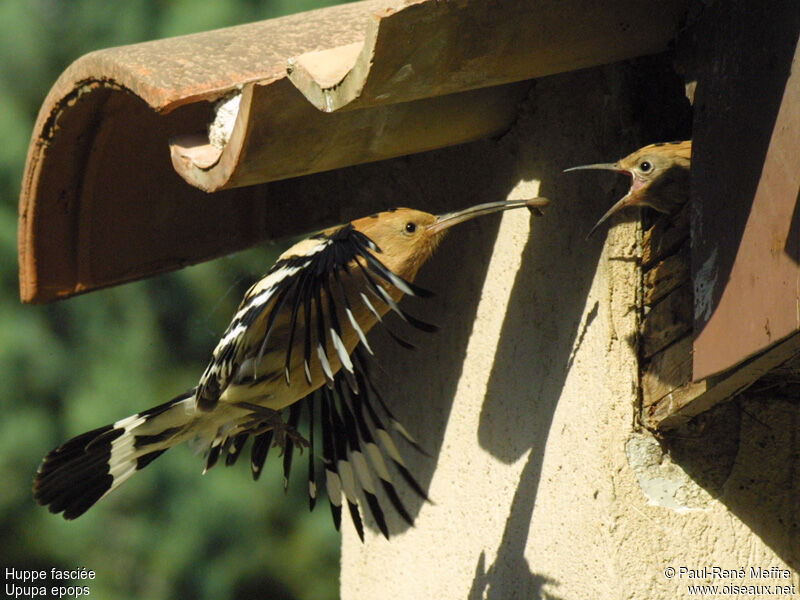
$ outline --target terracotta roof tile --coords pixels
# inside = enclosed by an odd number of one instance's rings
[[[425,0],[402,3],[371,0],[210,32],[97,51],[80,58],[61,75],[45,100],[32,135],[20,203],[20,250],[21,296],[24,301],[46,301],[168,270],[230,252],[277,235],[262,225],[270,209],[262,200],[266,182],[462,143],[500,132],[514,120],[517,103],[529,88],[524,80],[661,51],[673,37],[688,0],[670,0],[659,3],[659,19],[653,19],[651,2],[632,0],[598,3],[591,0],[498,2]],[[240,90],[240,109],[228,143],[221,149],[208,141],[208,128],[214,119],[214,101]],[[292,234],[311,228],[298,214]]]

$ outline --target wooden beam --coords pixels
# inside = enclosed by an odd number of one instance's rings
[[[789,360],[800,352],[800,334],[795,333],[770,349],[750,359],[730,372],[706,378],[698,382],[689,382],[672,390],[646,408],[643,420],[646,427],[656,430],[666,430],[679,426],[699,414],[719,403],[730,399],[745,390],[767,373]]]

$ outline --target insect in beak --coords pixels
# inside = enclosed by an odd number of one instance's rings
[[[427,227],[427,234],[434,234],[439,233],[453,226],[477,217],[512,209],[526,207],[534,214],[538,216],[542,214],[540,210],[549,204],[549,200],[545,198],[537,197],[536,198],[500,201],[485,203],[470,207],[462,210],[439,215],[436,219],[436,221]]]

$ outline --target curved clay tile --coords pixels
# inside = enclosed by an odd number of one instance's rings
[[[19,239],[21,296],[24,301],[46,301],[180,267],[252,245],[261,240],[308,231],[315,222],[301,211],[281,215],[264,201],[263,183],[466,142],[503,131],[515,119],[517,103],[530,87],[523,80],[659,51],[672,39],[687,0],[668,0],[659,4],[659,18],[654,20],[649,2],[634,0],[600,3],[593,0],[489,2],[475,0],[396,2],[371,0],[210,32],[98,51],[80,58],[59,77],[42,105],[32,136],[21,193]],[[216,100],[241,93],[239,108],[226,143],[213,143],[208,139]]]

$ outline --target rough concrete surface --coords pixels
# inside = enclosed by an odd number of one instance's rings
[[[641,65],[607,67],[539,80],[533,87],[514,127],[502,137],[410,158],[389,169],[396,179],[386,181],[385,192],[431,210],[511,197],[543,195],[554,201],[540,220],[520,210],[455,229],[417,281],[438,294],[432,300],[405,299],[408,310],[441,326],[438,334],[409,333],[420,349],[409,354],[382,337],[373,344],[387,372],[382,383],[398,417],[432,455],[419,457],[406,447],[407,461],[434,502],[425,504],[409,493],[402,495],[417,523],[413,528],[391,520],[392,541],[386,542],[368,521],[367,541],[361,545],[349,523],[343,523],[341,593],[344,600],[383,598],[535,599],[540,598],[660,599],[688,597],[687,585],[708,583],[720,585],[798,584],[794,569],[790,580],[753,580],[749,567],[797,567],[795,469],[789,468],[798,442],[748,419],[734,403],[723,405],[719,419],[701,430],[679,432],[664,446],[636,427],[637,381],[636,348],[639,230],[633,214],[624,215],[586,241],[586,232],[625,187],[614,175],[561,175],[564,167],[613,160],[646,143],[677,133],[631,98],[642,93]],[[665,568],[745,568],[747,579],[666,577]],[[797,420],[796,406],[792,415],[772,415],[788,427]],[[759,460],[775,469],[753,477]],[[793,407],[772,403],[768,411],[790,411]]]

